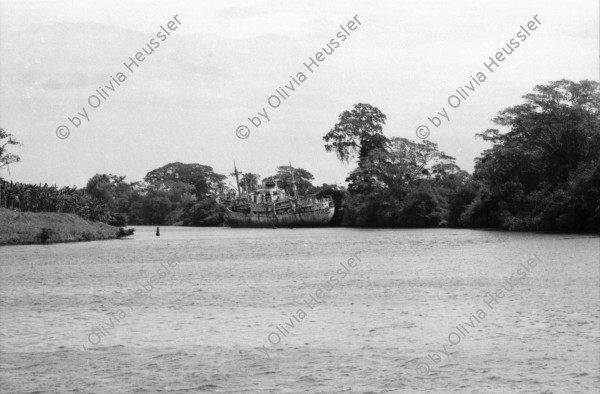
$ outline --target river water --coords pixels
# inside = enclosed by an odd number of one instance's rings
[[[0,247],[0,392],[47,393],[203,392],[226,393],[385,393],[448,392],[597,393],[600,386],[600,237],[442,229],[420,230],[384,229],[247,229],[163,227],[158,238],[153,227],[139,227],[131,239],[68,244]]]

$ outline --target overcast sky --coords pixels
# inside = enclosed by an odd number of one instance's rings
[[[0,0],[0,127],[15,135],[25,146],[12,150],[21,156],[22,162],[0,172],[1,177],[14,181],[82,186],[95,173],[126,175],[128,181],[140,181],[147,172],[174,161],[211,165],[218,173],[230,174],[234,159],[241,171],[272,175],[277,166],[289,162],[314,173],[317,183],[342,183],[354,165],[345,165],[324,150],[322,137],[334,126],[340,113],[360,102],[375,106],[388,116],[384,134],[417,140],[415,129],[422,124],[430,125],[432,140],[464,169],[472,173],[474,158],[489,145],[473,136],[495,125],[490,120],[504,107],[519,104],[535,85],[565,78],[576,81],[599,78],[599,8],[597,0],[573,1],[325,1],[11,1]],[[537,15],[540,25],[491,73],[483,65]],[[311,73],[303,65],[355,17],[362,23]],[[480,70],[488,77],[455,109],[446,102],[458,87],[465,88]],[[306,75],[277,109],[269,106],[268,99],[300,72]],[[161,45],[131,72],[122,64],[153,39]],[[91,108],[88,99],[98,87],[108,86],[120,71],[128,78],[113,88],[96,108]],[[450,119],[436,128],[426,120],[444,107]],[[162,42],[156,36],[176,16],[181,24]],[[247,120],[265,107],[269,119],[256,128]],[[88,118],[77,128],[67,120],[85,110]],[[236,138],[236,127],[250,125],[250,135],[245,139]],[[69,138],[59,139],[55,131],[62,124],[70,128]]]

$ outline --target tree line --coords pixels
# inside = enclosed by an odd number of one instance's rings
[[[101,200],[95,198],[81,189],[74,187],[67,187],[59,188],[55,186],[41,185],[36,185],[8,182],[0,178],[0,207],[4,208],[17,209],[30,212],[54,212],[73,213],[78,215],[87,220],[105,222],[111,224],[115,221],[114,215],[110,211],[107,205]]]
[[[525,102],[502,110],[492,121],[505,130],[489,129],[476,135],[492,145],[477,158],[473,175],[459,169],[454,159],[438,149],[437,145],[429,141],[415,142],[401,138],[387,138],[382,132],[386,117],[378,109],[367,104],[358,104],[340,115],[338,123],[324,137],[326,150],[333,152],[343,161],[355,160],[357,165],[347,178],[348,192],[343,204],[345,211],[341,225],[353,226],[498,228],[519,231],[600,232],[600,83],[593,81],[576,82],[561,80],[534,87],[534,92],[523,96]]]
[[[538,86],[523,98],[525,102],[502,110],[493,121],[498,127],[484,131],[476,135],[491,145],[476,158],[473,175],[460,169],[454,158],[446,154],[432,141],[385,136],[384,128],[387,118],[378,108],[361,102],[339,115],[338,122],[323,137],[325,150],[336,154],[342,162],[356,164],[346,179],[347,187],[326,184],[313,186],[314,176],[309,171],[284,165],[278,166],[276,172],[262,180],[280,179],[282,187],[291,191],[292,170],[299,194],[332,195],[337,209],[331,225],[367,227],[436,227],[497,228],[516,231],[600,232],[600,83],[593,81],[576,82],[561,80]],[[128,183],[123,176],[104,174],[94,175],[83,189],[69,189],[71,194],[84,195],[105,206],[109,214],[102,217],[118,225],[131,224],[214,226],[224,224],[224,211],[215,201],[216,196],[232,192],[235,188],[226,176],[215,172],[211,166],[175,162],[148,172],[141,182]],[[14,137],[0,129],[0,166],[18,162],[18,157],[5,151],[8,145],[18,145]],[[240,188],[252,192],[259,186],[261,175],[249,172],[240,174]],[[20,208],[28,209],[29,201]]]

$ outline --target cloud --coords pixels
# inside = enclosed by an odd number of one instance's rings
[[[231,158],[245,164],[244,170],[264,174],[290,159],[299,167],[311,168],[318,182],[342,182],[350,170],[324,151],[322,137],[335,123],[339,114],[359,101],[378,106],[388,117],[385,134],[415,139],[414,129],[443,106],[448,96],[482,67],[482,61],[493,55],[520,26],[537,13],[543,24],[537,34],[499,69],[454,116],[448,126],[432,131],[432,138],[465,169],[472,170],[473,160],[486,145],[472,136],[492,126],[489,120],[502,108],[521,103],[521,96],[531,91],[534,85],[562,78],[577,80],[597,77],[598,59],[590,54],[597,53],[597,3],[581,1],[574,6],[539,1],[498,3],[425,1],[421,2],[286,2],[264,1],[248,5],[244,2],[212,3],[175,2],[87,3],[24,1],[20,7],[3,1],[0,16],[0,118],[4,129],[17,131],[25,146],[20,153],[24,161],[11,169],[14,180],[82,185],[96,171],[126,175],[129,180],[141,179],[145,173],[170,161],[195,162],[212,165],[217,172],[230,173]],[[266,106],[268,97],[285,84],[339,29],[339,25],[357,14],[363,24],[348,40],[321,64],[271,116],[270,122],[242,142],[235,137],[235,128]],[[178,12],[183,25],[134,71],[102,106],[90,113],[91,121],[72,131],[68,141],[59,141],[54,134],[56,127],[81,110],[89,96],[124,69],[123,62],[140,50],[163,24]]]

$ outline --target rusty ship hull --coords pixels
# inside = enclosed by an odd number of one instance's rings
[[[226,221],[230,227],[263,228],[282,227],[312,227],[325,226],[332,220],[335,210],[335,205],[330,195],[311,195],[303,197],[299,195],[290,163],[290,169],[292,180],[288,188],[277,186],[282,180],[264,180],[261,188],[256,187],[254,191],[240,190],[239,173],[234,165],[237,187],[237,196],[233,190],[217,198],[217,202],[225,207]]]
[[[326,226],[331,220],[334,214],[335,208],[326,203],[322,204],[317,204],[309,209],[305,210],[277,212],[258,212],[254,213],[236,212],[226,208],[226,216],[228,224],[232,227],[237,228],[260,228],[283,227],[315,227]]]

